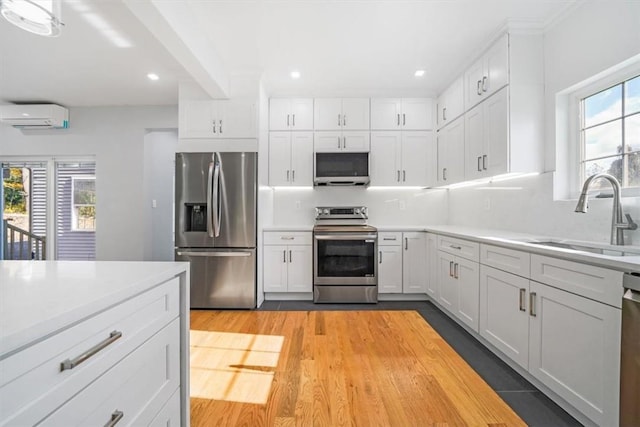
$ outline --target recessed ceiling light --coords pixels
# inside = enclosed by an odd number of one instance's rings
[[[153,73],[150,73],[146,75],[150,80],[155,81],[159,80],[159,76],[157,74]]]
[[[416,70],[414,75],[417,77],[421,77],[424,76],[425,72],[425,70]]]
[[[300,78],[301,75],[299,71],[295,70],[291,72],[290,75],[292,79],[296,79]]]

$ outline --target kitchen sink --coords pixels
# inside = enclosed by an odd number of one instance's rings
[[[581,252],[586,252],[610,256],[620,257],[625,256],[640,256],[640,252],[636,251],[622,250],[618,249],[606,248],[566,242],[553,241],[530,241],[526,243],[537,245],[558,248],[568,249]]]

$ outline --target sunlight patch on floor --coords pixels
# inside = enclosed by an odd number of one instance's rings
[[[249,403],[266,404],[284,340],[284,336],[277,336],[193,330],[190,333],[190,393],[191,397]]]

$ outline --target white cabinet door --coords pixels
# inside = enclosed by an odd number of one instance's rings
[[[465,139],[464,146],[466,162],[465,165],[465,179],[472,180],[486,175],[483,168],[483,156],[485,155],[484,142],[484,103],[481,103],[465,113],[464,118]],[[486,156],[484,161],[486,164]]]
[[[509,130],[509,88],[504,88],[483,103],[484,113],[484,141],[483,166],[486,176],[493,176],[499,174],[510,172],[509,157],[509,145],[510,141]],[[518,150],[516,140],[513,149]]]
[[[264,253],[263,271],[264,291],[267,292],[287,292],[287,246],[285,245],[263,245]]]
[[[531,281],[530,286],[531,305],[530,310],[530,339],[529,372],[535,377],[592,420],[597,424],[609,426],[618,425],[621,313],[619,309],[545,285]]]
[[[446,89],[437,101],[437,118],[438,130],[451,122],[464,113],[464,80],[463,76],[460,76]]]
[[[484,72],[482,89],[484,94],[484,99],[496,92],[509,83],[509,45],[508,34],[504,34],[499,40],[494,43],[484,56]]]
[[[296,186],[313,186],[313,132],[290,132],[291,138],[291,175],[290,184]]]
[[[437,148],[438,165],[437,184],[442,185],[451,184],[462,181],[464,177],[464,119],[460,117],[444,128],[440,130],[438,135]]]
[[[269,126],[270,130],[313,130],[313,99],[293,99],[271,98],[269,109]]]
[[[314,101],[314,130],[340,130],[342,127],[342,100],[339,98],[316,98]]]
[[[290,292],[312,292],[312,278],[313,274],[312,270],[313,262],[311,245],[303,245],[297,246],[291,245],[287,247],[288,255],[288,285],[287,290]]]
[[[433,300],[438,301],[439,292],[438,281],[438,262],[437,239],[434,234],[428,233],[427,236],[427,266],[428,270],[427,275],[428,278],[427,283],[427,293]]]
[[[434,172],[429,168],[429,161],[428,157],[433,136],[432,131],[416,131],[406,132],[402,131],[402,151],[401,162],[402,168],[401,181],[402,185],[413,186],[426,186],[429,181],[429,174]]]
[[[367,131],[344,131],[342,134],[342,151],[357,152],[370,152],[370,133]]]
[[[218,131],[217,136],[220,138],[257,138],[257,117],[256,102],[253,100],[233,100],[217,101],[219,113],[217,114],[218,124]]]
[[[404,232],[403,235],[404,252],[402,257],[403,275],[403,293],[407,294],[414,293],[426,293],[428,277],[428,265],[427,248],[426,233],[420,232]]]
[[[483,93],[482,90],[482,80],[484,76],[484,58],[481,57],[466,70],[464,74],[465,110],[468,110],[482,100]]]
[[[393,186],[400,185],[401,177],[401,151],[402,137],[401,132],[394,131],[388,132],[371,132],[370,172],[371,186]]]
[[[291,144],[292,132],[269,132],[269,186],[284,186],[291,185]]]
[[[478,262],[470,261],[456,256],[454,270],[454,276],[458,282],[458,289],[459,295],[456,315],[473,330],[477,332],[479,325],[479,266]]]
[[[403,130],[429,130],[433,128],[433,101],[429,98],[402,98],[402,113],[401,124]]]
[[[511,359],[524,368],[528,370],[529,352],[529,323],[528,302],[529,280],[485,265],[480,265],[480,318],[479,331],[480,335]]]
[[[209,138],[214,136],[214,125],[213,121],[214,109],[214,101],[181,101],[179,105],[179,134],[180,138]]]
[[[401,126],[401,99],[395,98],[371,98],[371,130],[398,130]]]
[[[332,131],[314,132],[313,139],[314,140],[313,145],[314,152],[337,152],[342,151],[343,141],[342,136],[342,132],[338,130],[339,131]]]
[[[342,101],[342,129],[347,130],[370,130],[370,106],[369,98],[344,98]]]
[[[402,246],[379,246],[378,261],[378,293],[403,293],[403,279],[402,275],[403,271],[402,250]]]
[[[438,250],[437,261],[439,293],[438,301],[443,307],[453,314],[457,313],[458,297],[458,280],[454,279],[453,273],[455,261],[455,257],[447,253]]]
[[[290,122],[291,124],[290,129],[295,130],[313,130],[313,121],[314,117],[313,112],[313,99],[308,98],[306,99],[291,99],[291,118]]]
[[[272,131],[279,131],[290,130],[291,118],[291,99],[275,98],[271,98],[269,101],[269,129]]]

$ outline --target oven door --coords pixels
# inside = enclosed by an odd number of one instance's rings
[[[373,233],[334,233],[330,234],[314,234],[314,285],[377,285],[377,235]]]

